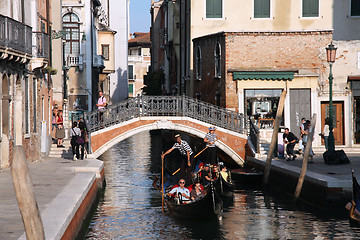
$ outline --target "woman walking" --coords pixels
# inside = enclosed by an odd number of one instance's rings
[[[57,128],[56,131],[56,136],[55,136],[57,139],[57,147],[60,148],[64,148],[63,144],[63,140],[65,137],[65,130],[63,124],[63,114],[61,110],[59,110],[58,113],[58,115],[56,119]]]
[[[81,149],[80,159],[83,160],[84,158],[85,147],[86,141],[87,132],[85,127],[85,123],[81,121],[79,122],[80,136],[81,140],[77,143],[79,143],[80,151]]]

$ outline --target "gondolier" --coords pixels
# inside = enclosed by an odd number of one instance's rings
[[[171,153],[174,149],[178,149],[182,158],[182,160],[180,168],[180,178],[182,178],[186,180],[186,185],[191,185],[192,183],[191,173],[193,162],[193,152],[191,148],[187,142],[181,139],[181,135],[177,133],[174,137],[176,141],[176,142],[173,146],[173,147],[166,151],[162,156],[163,157],[168,154]]]
[[[214,165],[216,162],[216,148],[215,144],[214,144],[217,139],[217,135],[215,133],[216,128],[214,126],[210,126],[212,127],[209,127],[209,132],[205,135],[204,140],[205,143],[206,141],[207,153],[207,160],[209,164]]]

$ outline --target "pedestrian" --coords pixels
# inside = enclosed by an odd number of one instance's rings
[[[303,142],[303,137],[305,132],[304,129],[304,124],[306,123],[306,119],[304,118],[302,118],[301,121],[300,129],[299,144],[299,152],[303,151],[304,147]]]
[[[325,120],[325,124],[322,132],[321,135],[324,140],[324,143],[326,151],[328,150],[328,139],[330,131],[329,128],[329,118],[326,118]]]
[[[177,133],[174,137],[176,142],[175,143],[172,148],[171,148],[165,152],[162,156],[163,157],[168,154],[171,153],[174,149],[178,149],[180,153],[180,155],[182,159],[180,169],[180,178],[184,178],[185,179],[187,184],[190,185],[192,184],[192,174],[193,156],[193,152],[191,148],[187,142],[181,139],[181,135]]]
[[[52,132],[53,144],[55,140],[57,143],[56,135],[56,131],[57,127],[56,120],[58,112],[57,107],[54,107],[52,114]]]
[[[81,133],[79,128],[76,126],[78,125],[76,121],[74,121],[72,125],[72,130],[71,128],[70,134],[71,142],[70,142],[72,147],[73,159],[75,161],[79,159],[79,147],[78,138],[82,137],[81,136]]]
[[[306,123],[304,125],[305,135],[303,142],[304,147],[305,147],[309,139],[308,138],[311,128],[310,130],[311,123],[310,120],[306,120]],[[312,147],[312,145],[311,145],[309,153],[309,159],[308,163],[312,164],[313,163],[313,159],[314,153]],[[315,133],[314,131],[313,137],[311,143],[314,139]],[[315,129],[312,130],[315,131]]]
[[[103,92],[100,90],[99,90],[98,94],[99,92],[98,104],[97,102],[96,106],[98,107],[99,113],[99,119],[97,120],[102,121],[103,121],[103,116],[104,112],[103,112],[105,109],[107,104],[107,100],[106,99],[103,95]]]
[[[85,124],[83,121],[80,121],[78,125],[80,130],[80,137],[82,140],[83,141],[79,143],[80,153],[80,159],[83,160],[84,158],[84,154],[86,150],[87,140],[86,142],[87,134],[88,134],[86,129]]]
[[[57,147],[60,148],[64,148],[63,144],[63,140],[65,137],[65,131],[63,123],[63,114],[62,110],[59,110],[56,119],[56,123],[57,127],[56,132],[57,143]]]
[[[285,161],[294,161],[296,157],[296,156],[294,153],[294,148],[296,143],[298,139],[297,138],[293,133],[289,131],[289,128],[285,128],[285,132],[283,135],[283,140],[285,144],[287,144],[286,148],[286,152],[288,156],[287,160]]]
[[[207,163],[214,165],[216,162],[216,148],[215,144],[214,144],[217,139],[217,135],[215,133],[216,128],[214,126],[210,126],[212,127],[209,127],[209,132],[205,135],[204,140],[205,143],[206,141],[207,153]]]

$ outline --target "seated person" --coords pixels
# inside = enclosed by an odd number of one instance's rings
[[[175,193],[176,193],[175,197],[181,196],[180,199],[184,201],[186,201],[190,200],[190,193],[188,189],[186,188],[185,187],[185,181],[184,179],[180,179],[179,182],[179,186],[172,189],[171,191],[166,194],[169,196],[170,196]]]
[[[190,197],[192,201],[195,201],[199,199],[205,195],[204,191],[201,189],[201,185],[200,182],[196,182],[195,185],[194,189],[190,192]]]
[[[207,186],[212,181],[211,176],[210,168],[210,164],[206,164],[204,168],[201,172],[200,182],[203,186]]]
[[[229,181],[229,174],[228,174],[226,166],[222,165],[220,165],[220,173],[223,179],[227,182]]]

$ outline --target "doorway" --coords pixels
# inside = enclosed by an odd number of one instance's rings
[[[344,137],[344,102],[340,102],[335,101],[337,102],[333,102],[333,132],[335,140],[335,145],[343,145],[345,144]],[[329,117],[329,102],[321,102],[321,131],[323,130],[325,123],[325,119]],[[322,145],[324,145],[323,139],[322,141]]]

